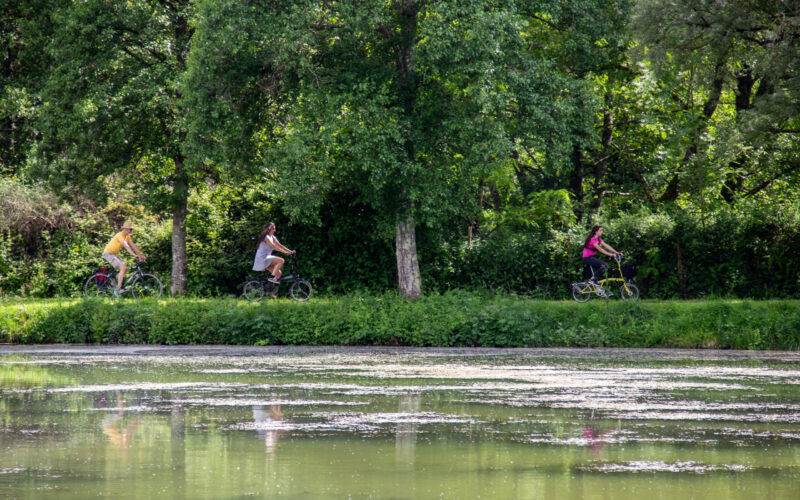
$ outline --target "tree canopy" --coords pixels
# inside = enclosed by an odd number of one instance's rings
[[[385,271],[407,298],[421,295],[424,275],[438,283],[449,269],[441,256],[460,254],[467,263],[474,245],[493,246],[510,255],[534,233],[542,246],[571,244],[572,234],[598,221],[615,222],[634,215],[659,226],[662,214],[680,225],[694,219],[723,221],[778,205],[797,213],[800,159],[800,6],[793,2],[722,2],[714,0],[396,0],[389,1],[151,0],[139,2],[24,0],[4,4],[0,42],[3,92],[0,96],[0,174],[16,183],[34,185],[41,181],[67,199],[121,200],[120,185],[134,188],[128,199],[172,220],[173,293],[187,289],[186,229],[193,205],[205,211],[208,196],[216,200],[219,220],[254,217],[234,196],[260,196],[266,211],[311,234],[350,234],[319,243],[328,254],[366,242],[392,245],[395,264]],[[367,239],[336,226],[341,223],[372,232]],[[679,250],[669,265],[684,266]],[[656,265],[656,252],[641,256]],[[354,221],[368,216],[366,228]]]

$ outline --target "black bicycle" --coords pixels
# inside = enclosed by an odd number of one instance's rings
[[[274,298],[277,296],[277,291],[279,284],[291,282],[289,289],[289,293],[292,298],[297,301],[307,301],[311,296],[313,292],[312,285],[306,280],[302,278],[299,273],[295,271],[295,253],[289,256],[289,265],[290,271],[288,275],[283,275],[279,280],[278,284],[265,280],[254,277],[248,277],[243,286],[243,295],[247,300],[254,301],[260,301],[266,294]]]
[[[124,288],[130,291],[132,296],[137,299],[148,297],[160,298],[163,291],[163,286],[159,278],[152,274],[145,273],[143,267],[145,261],[139,261],[131,269],[128,277],[124,284]],[[112,269],[108,267],[102,267],[95,271],[86,281],[84,287],[84,292],[87,297],[114,297],[118,295],[116,292],[117,284],[116,277]]]

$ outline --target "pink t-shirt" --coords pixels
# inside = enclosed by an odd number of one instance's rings
[[[587,245],[583,248],[583,252],[582,257],[584,258],[592,256],[596,254],[595,250],[598,244],[603,242],[601,238],[596,237],[592,237],[589,241]]]

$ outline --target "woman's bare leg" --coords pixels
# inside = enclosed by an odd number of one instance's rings
[[[282,272],[282,267],[284,264],[284,259],[280,257],[276,257],[268,268],[272,274],[276,279],[280,279]]]

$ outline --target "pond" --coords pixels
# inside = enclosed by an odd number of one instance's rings
[[[0,347],[0,498],[39,499],[131,498],[216,499],[275,498],[308,499],[340,498],[659,499],[797,499],[800,486],[800,353],[654,350],[542,349],[464,349],[110,346],[5,346]]]

